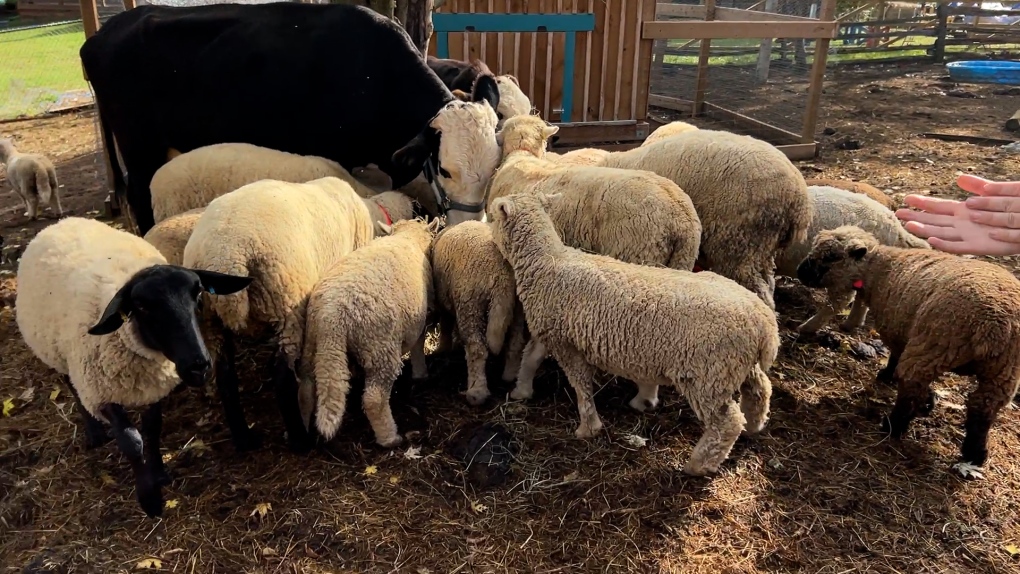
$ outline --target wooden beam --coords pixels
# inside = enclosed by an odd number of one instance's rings
[[[80,7],[85,35],[86,39],[89,38],[97,32],[99,28],[99,18],[97,4],[97,0],[79,0]]]
[[[693,109],[693,101],[672,97],[650,94],[649,97],[649,105],[677,111],[690,113]]]
[[[556,135],[559,137],[557,144],[563,146],[578,145],[582,147],[589,147],[594,143],[613,142],[642,141],[647,135],[649,130],[647,122],[641,122],[634,120],[618,120],[620,121],[553,123],[560,128]]]
[[[693,117],[701,113],[702,105],[705,100],[705,94],[708,85],[709,63],[711,52],[711,39],[702,39],[700,47],[698,64],[696,76],[694,99],[691,115]],[[705,0],[704,13],[704,17],[706,22],[714,21],[716,14],[716,0]]]
[[[802,132],[802,143],[811,143],[815,141],[814,134],[817,125],[818,109],[820,105],[824,82],[824,75],[826,67],[830,38],[821,38],[816,41],[814,59],[811,72],[811,76]],[[819,12],[819,19],[827,21],[832,20],[836,7],[836,0],[822,0],[821,8]]]
[[[774,144],[790,144],[801,143],[801,136],[797,134],[711,103],[704,103],[704,115],[712,119],[730,122],[744,130],[760,135],[760,139],[764,139]]]
[[[772,38],[766,38],[761,40],[759,48],[758,60],[756,70],[756,82],[759,84],[766,84],[768,80],[772,53]],[[766,0],[765,8],[766,12],[774,12],[777,8],[777,0]]]
[[[738,39],[749,38],[754,39],[769,38],[834,39],[838,31],[838,21],[782,22],[734,21],[730,22],[715,21],[705,22],[655,21],[643,23],[642,38],[647,39]]]
[[[136,0],[122,0],[123,5],[125,11],[133,9],[136,7]]]
[[[809,143],[805,144],[780,145],[775,147],[782,152],[792,161],[801,161],[814,159],[817,154],[817,143]]]
[[[788,22],[817,22],[817,19],[806,17],[773,13],[768,11],[756,11],[734,8],[715,7],[715,21],[756,21],[775,22],[779,21]],[[657,17],[661,16],[682,17],[696,19],[705,19],[706,5],[686,5],[663,3],[658,3],[656,13]]]

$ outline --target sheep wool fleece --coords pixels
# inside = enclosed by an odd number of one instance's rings
[[[207,299],[208,307],[229,331],[254,335],[267,325],[280,333],[280,344],[292,367],[300,349],[304,322],[303,307],[307,297],[323,273],[342,257],[372,240],[374,223],[365,203],[346,182],[333,176],[304,183],[293,183],[265,180],[250,184],[213,200],[199,219],[185,248],[183,262],[186,267],[254,277],[248,288],[237,293]]]
[[[184,250],[198,220],[205,210],[205,206],[184,212],[167,218],[159,222],[145,234],[144,239],[157,248],[170,265],[182,265]]]
[[[250,183],[266,179],[297,183],[302,183],[325,177],[336,177],[346,182],[362,197],[374,195],[375,191],[359,182],[338,163],[321,157],[299,155],[244,143],[221,143],[198,148],[174,157],[155,172],[150,184],[153,213],[156,223],[174,215],[205,206],[214,199]]]
[[[25,249],[18,270],[18,289],[15,307],[17,323],[27,345],[46,365],[68,376],[86,410],[100,421],[107,421],[99,409],[105,404],[116,403],[129,408],[150,405],[164,398],[179,382],[174,363],[140,344],[133,322],[128,322],[114,333],[102,336],[89,335],[86,331],[96,323],[117,291],[138,271],[154,265],[166,264],[164,257],[151,245],[139,237],[90,219],[70,217],[41,230]]]
[[[403,367],[402,354],[411,351],[413,378],[425,378],[424,339],[426,319],[432,295],[432,273],[427,254],[433,236],[432,229],[421,220],[406,220],[394,224],[391,235],[379,238],[339,260],[319,281],[309,297],[300,371],[299,405],[305,425],[309,427],[315,395],[316,428],[328,441],[339,429],[345,411],[351,376],[348,357],[353,358],[365,371],[365,387],[362,404],[380,445],[390,447],[402,442],[389,406],[390,392]]]
[[[736,281],[753,292],[774,309],[774,262],[777,252],[794,242],[803,241],[812,217],[810,204],[803,176],[783,153],[770,144],[754,138],[721,131],[699,129],[684,132],[632,150],[610,154],[602,165],[608,167],[650,171],[674,181],[692,200],[702,226],[700,266]]]
[[[454,316],[457,330],[464,344],[468,373],[467,401],[472,404],[481,404],[490,396],[486,375],[486,360],[489,353],[496,355],[501,354],[508,330],[510,337],[503,376],[504,381],[513,380],[519,367],[524,340],[524,322],[517,298],[513,271],[493,242],[491,227],[484,222],[468,221],[442,230],[433,242],[431,257],[437,302],[442,309]]]
[[[776,359],[780,342],[775,315],[762,301],[736,283],[711,272],[698,273],[630,264],[566,247],[557,235],[539,197],[520,194],[496,200],[493,205],[493,235],[497,246],[513,268],[530,333],[552,353],[575,389],[581,421],[576,434],[583,439],[600,431],[602,424],[591,397],[595,368],[635,382],[639,386],[676,385],[706,428],[684,471],[700,476],[718,470],[741,432],[759,433],[767,418],[771,385],[765,373]],[[742,394],[739,407],[732,397],[737,390]]]

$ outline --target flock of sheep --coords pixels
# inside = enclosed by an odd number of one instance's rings
[[[930,413],[936,400],[930,385],[945,371],[975,376],[978,384],[968,399],[962,463],[981,466],[987,458],[987,433],[1020,382],[1020,282],[1000,266],[937,252],[904,230],[877,189],[810,185],[780,150],[755,138],[673,122],[658,129],[637,149],[614,153],[591,149],[558,154],[546,150],[558,128],[529,113],[530,105],[494,110],[489,103],[454,100],[430,124],[443,135],[439,169],[451,184],[485,187],[484,219],[457,221],[436,218],[438,198],[423,177],[398,191],[357,179],[335,162],[237,143],[216,144],[180,154],[176,151],[150,182],[155,226],[142,238],[91,220],[69,217],[42,230],[23,252],[18,275],[17,322],[27,344],[43,362],[68,377],[86,424],[88,447],[109,441],[103,423],[110,425],[135,474],[138,499],[150,517],[162,512],[161,486],[169,481],[160,454],[161,400],[179,383],[203,385],[212,368],[234,444],[243,451],[261,445],[238,400],[234,339],[239,336],[278,339],[273,379],[291,448],[310,449],[313,433],[330,440],[341,426],[353,372],[364,373],[363,407],[380,446],[394,447],[403,441],[388,404],[391,390],[409,353],[413,378],[427,377],[426,326],[439,322],[441,348],[449,348],[455,332],[467,355],[467,402],[480,405],[490,396],[484,368],[489,355],[504,355],[503,380],[516,382],[511,399],[530,399],[536,370],[547,356],[556,359],[577,395],[579,438],[595,437],[603,426],[592,399],[594,375],[600,370],[634,382],[638,391],[629,405],[640,412],[657,406],[659,385],[672,385],[683,395],[705,429],[683,470],[692,475],[716,473],[741,433],[756,434],[766,425],[772,389],[768,374],[781,345],[773,295],[776,272],[827,292],[827,302],[798,330],[813,333],[854,302],[843,329],[861,327],[869,308],[892,357],[877,378],[898,383],[897,402],[883,425],[895,437],[903,436],[912,418]],[[124,408],[145,408],[139,433]],[[7,166],[17,189],[19,166]]]

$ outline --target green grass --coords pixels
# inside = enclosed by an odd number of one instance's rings
[[[65,92],[88,88],[83,76],[78,51],[84,40],[83,24],[79,21],[60,25],[11,31],[0,31],[0,87],[0,119],[7,119],[25,115],[35,115],[43,112]]]
[[[892,58],[930,58],[926,51],[934,44],[935,39],[931,37],[911,37],[907,46],[900,50],[890,51],[869,51],[862,45],[849,45],[840,40],[830,42],[830,53],[827,59],[827,64],[832,64],[877,61]],[[750,54],[728,55],[712,55],[709,60],[709,65],[731,65],[744,66],[757,64],[758,56],[756,52]],[[721,39],[712,41],[712,48],[744,48],[757,49],[760,41],[752,39]],[[665,55],[664,62],[671,64],[696,66],[699,58],[695,55],[687,56]],[[961,54],[967,52],[976,54],[980,52],[969,46],[946,46],[946,55]],[[1020,45],[1003,45],[994,45],[995,50],[1020,51]],[[670,48],[678,48],[687,42],[683,40],[670,40],[669,44]],[[808,46],[806,51],[809,64],[813,60],[814,46]],[[778,42],[774,42],[772,60],[779,60]],[[793,47],[787,46],[787,61],[793,59]],[[700,43],[695,43],[688,47],[696,50]],[[833,53],[833,49],[841,51]]]

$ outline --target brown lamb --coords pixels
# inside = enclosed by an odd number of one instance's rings
[[[998,265],[930,250],[906,249],[881,245],[874,236],[852,225],[818,233],[811,253],[798,267],[798,277],[803,284],[816,289],[849,284],[874,312],[875,328],[891,351],[888,365],[878,373],[878,380],[898,382],[897,400],[888,418],[883,421],[883,430],[896,438],[902,437],[914,417],[929,415],[935,406],[935,395],[930,388],[935,380],[946,371],[977,378],[977,387],[967,396],[966,433],[961,450],[963,462],[980,467],[987,460],[987,435],[1000,410],[1007,405],[1016,392],[1020,374],[1020,280]]]

